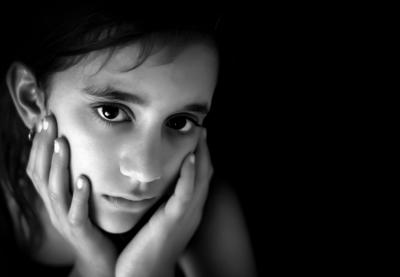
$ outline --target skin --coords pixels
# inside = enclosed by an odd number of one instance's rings
[[[27,125],[36,123],[38,133],[34,139],[28,164],[27,171],[40,195],[52,224],[74,250],[76,255],[73,276],[123,276],[159,276],[162,270],[164,276],[173,275],[173,267],[200,223],[211,177],[213,172],[206,143],[205,131],[184,120],[183,128],[178,130],[169,127],[170,120],[184,114],[201,123],[205,115],[183,109],[189,104],[195,103],[210,106],[216,80],[217,65],[215,52],[203,43],[186,46],[171,62],[166,63],[162,49],[135,70],[126,71],[137,55],[138,48],[134,45],[120,49],[104,66],[105,53],[96,53],[79,64],[53,76],[50,83],[48,103],[46,108],[32,76],[20,69],[9,72],[20,72],[15,79],[8,77],[8,84],[20,115]],[[126,113],[117,113],[118,123],[109,126],[100,120],[104,106],[104,100],[84,93],[83,88],[89,86],[101,87],[106,85],[110,86],[146,100],[145,106],[119,101]],[[98,226],[108,232],[120,233],[131,229],[154,202],[160,198],[171,184],[174,192],[156,211],[118,257],[112,244],[97,230]],[[139,212],[113,207],[103,199],[103,194],[123,197],[155,199]],[[49,110],[52,114],[42,118],[43,113]],[[71,186],[73,194],[68,194]],[[73,186],[71,180],[76,180]]]
[[[256,276],[252,253],[243,215],[238,200],[228,184],[219,179],[216,187],[214,183],[208,196],[209,185],[213,172],[204,129],[196,127],[191,134],[179,135],[168,124],[172,118],[182,114],[185,105],[195,102],[210,105],[216,81],[217,58],[213,49],[202,43],[195,43],[186,47],[171,59],[160,49],[147,59],[145,63],[135,70],[128,70],[135,62],[138,50],[134,45],[118,50],[105,65],[107,51],[93,53],[76,66],[52,76],[49,88],[45,93],[37,84],[34,74],[22,63],[13,63],[9,69],[6,80],[11,95],[20,117],[29,129],[36,128],[37,133],[34,138],[26,170],[40,196],[38,210],[46,232],[43,244],[31,257],[42,263],[57,265],[74,265],[70,276],[173,276],[174,265],[178,262],[187,276]],[[113,233],[121,233],[135,225],[147,209],[137,212],[111,209],[102,199],[102,194],[160,197],[170,185],[172,193],[120,253],[116,252],[114,245],[99,232],[99,227]],[[131,94],[135,93],[148,98],[149,105],[145,106],[122,102],[135,118],[115,125],[104,125],[92,103],[100,100],[81,92],[83,87],[89,85],[104,86],[105,82]],[[192,114],[201,122],[205,115]],[[133,118],[118,116],[119,120]],[[83,181],[79,190],[77,180]],[[191,153],[195,155],[192,163]]]
[[[194,151],[199,139],[201,129],[187,120],[186,127],[192,130],[182,136],[176,131],[166,126],[166,122],[173,116],[186,111],[181,109],[188,103],[205,103],[210,106],[216,82],[217,66],[215,53],[207,46],[197,44],[186,48],[170,63],[163,64],[165,49],[148,58],[145,63],[136,69],[124,72],[126,68],[134,64],[139,48],[133,45],[120,50],[99,70],[104,62],[105,53],[93,55],[78,65],[56,74],[51,78],[50,95],[47,108],[57,117],[59,135],[67,137],[71,150],[71,172],[72,180],[76,180],[79,175],[84,174],[90,179],[92,186],[91,205],[94,222],[107,232],[120,233],[127,231],[134,226],[148,208],[138,213],[109,208],[102,195],[125,196],[137,199],[155,197],[152,203],[159,199],[177,177],[185,156]],[[104,111],[100,108],[93,112],[92,104],[105,101],[82,92],[84,87],[92,86],[99,87],[112,86],[121,91],[135,94],[149,102],[146,106],[118,101],[134,114],[135,119],[131,119],[123,110],[114,120],[131,120],[108,126],[101,121]],[[200,123],[205,119],[203,114],[189,113]]]

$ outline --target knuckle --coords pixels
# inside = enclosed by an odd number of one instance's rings
[[[83,220],[76,216],[73,216],[69,215],[68,217],[68,221],[70,225],[74,232],[77,232],[83,224]]]
[[[72,228],[74,228],[74,229],[79,227],[80,225],[80,221],[73,217],[69,217],[68,220],[69,223]]]
[[[50,189],[48,193],[49,194],[49,198],[52,202],[57,203],[59,198],[57,193]]]

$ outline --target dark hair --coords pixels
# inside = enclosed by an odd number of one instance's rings
[[[132,69],[141,65],[153,51],[155,46],[170,47],[175,49],[197,40],[206,41],[216,47],[217,39],[215,35],[217,30],[219,17],[218,13],[202,14],[198,16],[192,14],[185,16],[169,13],[162,16],[151,15],[141,16],[128,14],[123,6],[118,9],[106,6],[98,6],[94,8],[86,6],[81,6],[77,8],[66,7],[29,10],[26,15],[20,15],[26,19],[7,33],[10,48],[7,51],[8,55],[4,60],[3,65],[9,66],[12,61],[19,60],[29,67],[35,75],[38,85],[46,91],[51,74],[64,70],[76,64],[93,51],[107,49],[110,58],[116,48],[132,43],[138,43],[141,47],[141,52],[137,64],[133,65]],[[30,248],[40,243],[42,236],[42,227],[33,207],[37,194],[30,180],[25,171],[31,146],[27,138],[28,131],[16,111],[9,94],[4,79],[0,88],[0,108],[2,115],[0,130],[0,184],[6,194],[10,194],[15,200],[19,207],[19,223],[25,220],[30,230],[36,230],[30,234],[28,243]],[[0,72],[5,76],[6,67]]]

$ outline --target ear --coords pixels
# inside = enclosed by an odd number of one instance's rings
[[[9,68],[6,76],[6,80],[9,91],[18,112],[25,125],[30,129],[34,127],[46,114],[45,97],[45,93],[41,90],[37,84],[36,79],[32,71],[25,65],[19,62],[14,62]]]

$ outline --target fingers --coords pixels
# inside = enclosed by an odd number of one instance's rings
[[[90,190],[89,183],[89,179],[84,176],[80,176],[77,180],[68,216],[70,224],[76,227],[81,226],[87,221],[88,217],[88,203]]]
[[[190,205],[195,208],[199,207],[202,208],[208,193],[209,184],[213,170],[211,163],[210,156],[206,141],[206,134],[203,134],[199,141],[196,153],[189,154],[185,159],[181,168],[181,173],[176,185],[174,193],[167,203],[166,209],[174,215],[178,215],[184,212]]]
[[[41,130],[38,135],[38,140],[36,156],[35,165],[35,171],[38,175],[38,176],[44,183],[48,184],[48,178],[50,170],[50,166],[53,153],[53,142],[57,135],[57,128],[55,120],[53,116],[46,116],[40,124],[39,130],[40,128]]]
[[[174,217],[174,218],[178,218],[185,210],[185,208],[192,199],[194,189],[195,167],[195,157],[193,153],[190,153],[185,159],[181,168],[181,173],[176,185],[173,195],[169,199],[165,207],[166,213]]]
[[[35,162],[37,154],[38,145],[40,140],[39,139],[40,134],[36,134],[33,140],[29,158],[27,165],[26,172],[27,174],[33,182],[34,185],[39,194],[41,194],[41,191],[38,185],[37,186],[38,182],[37,183],[35,179],[36,179],[34,168],[35,166]]]
[[[57,125],[54,116],[46,116],[38,125],[38,132],[35,136],[32,145],[31,152],[28,163],[27,168],[27,173],[31,178],[36,188],[40,194],[44,193],[42,184],[48,184],[48,179],[53,149],[53,142],[57,134]]]
[[[90,186],[88,178],[84,177],[79,178],[75,186],[74,194],[72,199],[69,191],[70,181],[70,150],[67,139],[64,137],[57,138],[58,131],[56,119],[52,114],[44,118],[38,125],[38,132],[35,136],[33,142],[26,171],[32,180],[44,203],[54,226],[62,232],[67,231],[69,227],[86,227],[90,225],[83,225],[83,223],[88,222],[88,203]],[[89,228],[73,228],[74,231],[80,233]]]
[[[52,154],[53,144],[53,140],[57,133],[57,125],[54,116],[47,116],[38,124],[37,133],[34,137],[26,171],[39,195],[40,195],[43,202],[49,212],[50,217],[54,219],[54,214],[51,208],[51,202],[48,193],[48,179]]]
[[[48,190],[48,194],[53,207],[56,213],[60,215],[67,214],[70,200],[69,193],[68,189],[69,189],[70,176],[69,175],[69,147],[66,139],[62,137],[58,138],[54,141],[54,151],[51,163],[51,169],[49,177]]]
[[[181,174],[176,186],[174,194],[174,197],[176,197],[178,201],[182,202],[184,204],[192,199],[192,196],[194,191],[195,167],[195,154],[191,153],[186,157],[182,167],[181,170]]]
[[[195,197],[194,201],[199,203],[200,205],[204,204],[208,193],[209,185],[213,173],[213,169],[212,165],[209,150],[207,144],[207,137],[206,128],[203,131],[202,137],[199,142],[196,153],[196,156],[198,160],[197,164],[195,182],[195,190],[194,197]]]

